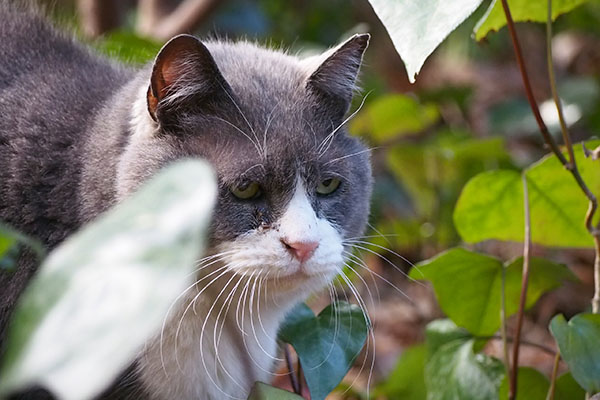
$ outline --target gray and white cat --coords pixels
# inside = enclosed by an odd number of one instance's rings
[[[182,295],[163,329],[144,347],[122,385],[118,382],[105,398],[206,399],[245,399],[254,381],[270,381],[277,356],[277,329],[287,311],[310,294],[327,286],[344,265],[345,239],[362,234],[367,220],[372,180],[368,152],[361,142],[346,133],[344,123],[369,35],[358,35],[320,56],[302,59],[245,42],[202,41],[184,34],[166,43],[152,64],[137,71],[105,60],[52,28],[37,14],[2,4],[0,14],[0,220],[52,247],[78,228],[124,198],[165,165],[182,158],[201,157],[211,162],[218,176],[219,195],[211,226],[209,256],[199,261],[198,284]],[[0,273],[0,345],[14,303],[36,268],[32,255],[24,252],[14,273]]]

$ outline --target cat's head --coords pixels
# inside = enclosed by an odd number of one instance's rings
[[[187,157],[203,157],[214,166],[219,180],[219,195],[211,228],[210,241],[213,251],[220,252],[229,269],[246,276],[274,278],[282,292],[321,288],[340,271],[347,255],[344,240],[362,234],[367,221],[372,181],[368,150],[358,139],[348,135],[344,124],[353,94],[363,54],[368,44],[369,35],[356,35],[341,45],[319,56],[302,59],[247,43],[208,42],[204,44],[192,36],[183,35],[173,39],[161,49],[133,107],[132,136],[119,165],[118,185],[121,196],[125,196],[159,168],[172,161]]]

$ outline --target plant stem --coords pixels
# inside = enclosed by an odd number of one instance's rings
[[[523,59],[522,53],[509,7],[506,0],[501,0],[513,46],[524,86],[527,98],[535,118],[541,133],[545,141],[560,160],[563,165],[567,164],[567,161],[549,132],[542,118],[532,90],[530,82]]]
[[[531,243],[530,215],[527,179],[524,173],[522,175],[524,200],[525,230],[523,257],[522,284],[521,289],[519,307],[517,318],[517,323],[513,348],[513,363],[510,376],[509,395],[509,400],[515,400],[517,393],[517,377],[519,353],[520,341],[520,337],[522,326],[528,286]]]
[[[301,395],[301,389],[296,375],[294,369],[289,348],[290,346],[287,342],[284,346],[284,351],[287,367],[289,371],[289,373],[291,385],[294,391],[294,393]]]
[[[556,353],[554,361],[552,373],[551,377],[549,390],[547,395],[546,400],[554,400],[555,394],[556,379],[557,379],[559,363],[560,359],[560,354],[561,353],[557,352]]]
[[[557,351],[547,346],[538,343],[520,339],[520,344],[535,347],[549,354],[554,356],[557,352]],[[493,335],[491,336],[475,336],[474,339],[485,340],[503,340],[502,336]],[[508,336],[506,337],[507,342],[513,342],[516,340],[512,337]]]
[[[503,355],[506,373],[509,377],[511,372],[508,344],[507,334],[506,317],[505,285],[506,277],[506,267],[502,266],[501,283],[501,334],[503,350]]]
[[[594,273],[594,296],[592,300],[592,311],[595,315],[600,313],[600,238],[597,234],[594,238],[595,250]]]

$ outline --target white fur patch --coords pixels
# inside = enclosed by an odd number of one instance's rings
[[[138,95],[132,106],[130,124],[132,132],[132,139],[139,139],[152,137],[157,131],[158,125],[151,117],[148,110],[147,99],[147,95],[148,87],[143,85],[142,85],[138,91]]]

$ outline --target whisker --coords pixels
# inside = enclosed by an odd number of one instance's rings
[[[380,146],[376,147],[370,148],[357,152],[347,155],[333,159],[325,163],[324,164],[324,165],[328,165],[335,162],[355,156],[369,152],[373,151],[382,147]]]

